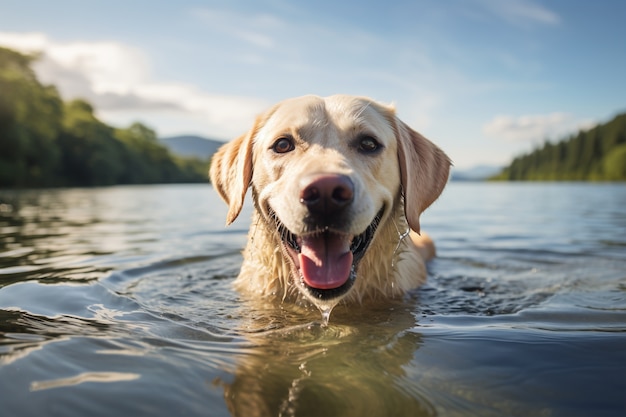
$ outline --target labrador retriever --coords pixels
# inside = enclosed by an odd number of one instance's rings
[[[222,146],[212,159],[210,177],[213,186],[228,205],[227,225],[238,217],[249,187],[254,205],[253,217],[243,263],[235,284],[237,289],[255,296],[310,301],[322,310],[332,308],[340,300],[351,303],[369,299],[396,297],[422,284],[426,278],[425,261],[434,256],[434,244],[425,234],[420,235],[419,215],[437,199],[447,182],[451,163],[445,152],[398,119],[393,108],[362,97],[337,95],[328,97],[305,96],[281,102],[259,117],[248,133]]]

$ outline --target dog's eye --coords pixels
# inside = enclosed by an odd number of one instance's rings
[[[359,138],[358,145],[358,149],[363,153],[374,153],[378,151],[382,146],[377,140],[370,136],[364,136]]]
[[[292,139],[288,137],[281,137],[276,140],[272,146],[273,151],[280,154],[289,152],[294,150],[295,146]]]

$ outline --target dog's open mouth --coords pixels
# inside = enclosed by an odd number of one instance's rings
[[[301,284],[314,298],[327,300],[344,295],[354,284],[356,277],[356,270],[359,262],[363,257],[374,236],[383,214],[383,207],[363,233],[355,236],[324,227],[300,236],[294,234],[287,229],[273,211],[271,214],[278,227],[279,233],[285,250],[291,259],[293,267]]]

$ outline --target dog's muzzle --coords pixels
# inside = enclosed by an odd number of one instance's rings
[[[283,247],[283,251],[291,261],[294,280],[299,289],[313,300],[331,300],[345,295],[353,285],[357,277],[358,264],[365,254],[373,238],[384,212],[384,207],[380,209],[367,228],[357,235],[347,232],[351,219],[351,208],[355,198],[355,186],[350,177],[339,174],[320,173],[304,177],[299,184],[300,190],[299,201],[306,209],[302,221],[303,229],[295,233],[287,228],[275,212],[269,207],[269,215],[277,227]]]
[[[373,239],[384,212],[383,207],[365,230],[357,235],[352,235],[324,226],[301,235],[295,234],[287,229],[273,211],[269,212],[277,226],[284,250],[291,262],[295,280],[297,285],[315,299],[328,300],[345,295],[353,285],[357,277],[358,265]]]

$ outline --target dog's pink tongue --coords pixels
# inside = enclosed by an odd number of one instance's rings
[[[301,270],[305,283],[311,287],[319,289],[333,289],[339,287],[348,281],[352,266],[353,257],[350,247],[351,240],[349,236],[330,233],[326,233],[315,236],[303,237],[301,241],[301,251],[299,258]]]

